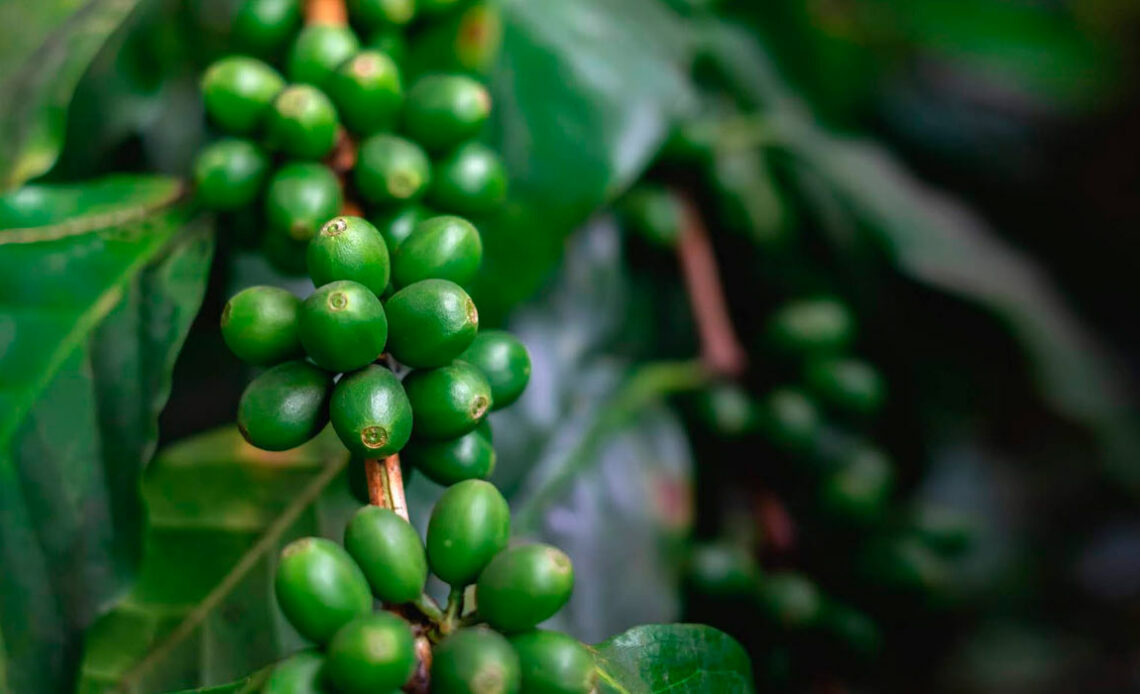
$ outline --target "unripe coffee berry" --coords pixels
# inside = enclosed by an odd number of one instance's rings
[[[290,156],[303,159],[318,159],[329,153],[336,143],[338,124],[337,112],[331,101],[322,91],[308,84],[294,84],[283,90],[273,102],[266,121],[266,138],[271,147]]]
[[[567,555],[557,548],[542,543],[507,548],[495,556],[479,575],[476,590],[476,598],[480,614],[492,627],[505,632],[527,631],[557,613],[570,598],[574,582],[572,563]]]
[[[240,5],[234,19],[231,33],[235,43],[243,52],[267,58],[274,58],[282,53],[291,39],[301,27],[302,19],[301,0],[244,0]]]
[[[440,498],[433,509],[428,525],[426,547],[429,565],[433,573],[449,585],[461,587],[472,583],[490,560],[507,546],[510,535],[510,510],[501,493],[490,483],[479,480],[467,480],[449,487]]]
[[[483,627],[461,629],[446,638],[434,649],[431,670],[432,691],[441,694],[515,694],[520,691],[521,682],[518,657],[507,640],[503,636]]]
[[[427,579],[428,570],[425,549],[416,530],[404,519],[390,509],[370,505],[362,508],[354,514],[345,531],[344,546],[364,572],[375,596],[385,603],[398,604],[412,602],[420,597]]]
[[[336,384],[330,404],[330,419],[339,437],[349,451],[360,458],[378,458],[391,455],[401,450],[410,438],[413,420],[412,410],[400,380],[386,368],[376,365],[371,365],[354,373],[344,375]]]
[[[379,299],[370,289],[356,282],[341,280],[321,286],[302,304],[299,319],[300,338],[307,354],[320,366],[331,371],[345,372],[359,369],[373,362],[383,352],[388,332],[388,326],[383,307]]]
[[[309,537],[292,542],[282,552],[275,579],[275,590],[278,602],[286,617],[302,636],[319,644],[327,643],[340,628],[357,617],[371,613],[372,599],[366,579],[358,566],[341,546],[326,539]]]
[[[195,161],[194,170],[197,197],[205,207],[215,210],[234,210],[251,204],[257,196],[269,170],[269,158],[255,143],[243,139],[227,138],[210,144],[201,151]]]
[[[437,484],[448,486],[469,479],[488,479],[493,472],[496,460],[494,448],[487,435],[478,428],[457,438],[442,441],[414,440],[401,453],[401,462],[405,461]]]
[[[507,198],[507,174],[501,159],[493,150],[478,142],[471,142],[461,146],[437,164],[428,195],[429,204],[445,212],[466,216],[485,215],[498,209]]]
[[[349,280],[360,283],[378,296],[387,288],[390,274],[389,256],[387,246],[379,231],[365,219],[352,216],[338,216],[327,222],[309,244],[307,251],[307,267],[314,284],[319,286],[338,280]]]
[[[239,359],[253,365],[266,366],[299,357],[303,354],[298,332],[298,314],[301,300],[286,290],[270,286],[255,286],[243,290],[231,298],[223,309],[221,319],[221,330],[223,338],[230,349]]]
[[[404,130],[415,140],[431,151],[445,151],[476,136],[487,122],[491,109],[491,98],[485,86],[471,78],[459,75],[430,74],[418,79],[409,91],[404,112]]]
[[[343,201],[343,196],[335,174],[325,165],[314,162],[292,162],[284,165],[271,178],[265,197],[265,214],[268,227],[265,242],[265,252],[276,267],[290,274],[303,274],[306,269],[306,254],[309,243],[323,223],[338,213]]]
[[[275,665],[272,672],[261,689],[261,694],[320,694],[324,691],[322,680],[326,657],[313,650],[306,650],[293,655]]]
[[[452,282],[444,280],[425,280],[405,287],[394,294],[385,304],[390,326],[389,352],[401,363],[418,368],[432,368],[446,365],[470,346],[478,331],[478,313],[474,303],[464,290]]]
[[[425,152],[414,142],[393,135],[381,133],[367,138],[360,146],[354,174],[354,180],[358,191],[368,202],[383,206],[399,205],[419,198],[426,190],[431,181],[431,165]]]
[[[303,83],[323,89],[336,69],[360,49],[359,40],[349,27],[330,24],[312,24],[304,28],[297,36],[288,58],[286,71],[290,82]]]
[[[271,104],[285,87],[284,80],[272,67],[257,59],[241,56],[230,56],[214,62],[205,72],[201,83],[206,112],[221,129],[229,133],[241,135],[250,134],[262,123],[268,112]]]
[[[406,377],[403,384],[414,413],[413,434],[418,439],[442,440],[455,438],[474,430],[491,409],[491,394],[490,387],[482,373],[475,367],[465,362],[456,361],[449,365],[434,369],[416,370]]]
[[[248,384],[239,401],[237,419],[238,428],[249,443],[261,449],[273,451],[288,450],[304,443],[319,433],[328,420],[327,403],[332,384],[329,374],[303,361],[290,361],[276,366],[263,373]]]
[[[373,694],[397,690],[411,677],[416,665],[414,637],[409,624],[391,612],[382,611],[358,617],[338,630],[329,643],[327,651],[326,677],[339,694]]]
[[[395,63],[386,55],[377,51],[363,51],[339,66],[329,80],[327,89],[347,129],[359,135],[369,135],[382,130],[390,129],[403,101],[403,94],[399,71]]]
[[[347,0],[347,7],[350,17],[354,23],[368,30],[375,30],[393,27],[401,27],[408,24],[414,18],[416,10],[416,0]]]
[[[394,255],[398,247],[412,232],[417,224],[436,215],[425,207],[417,203],[411,203],[385,211],[372,217],[371,220],[386,241],[390,255]]]
[[[529,355],[524,345],[515,337],[507,332],[499,330],[480,331],[472,343],[459,358],[477,367],[486,377],[491,387],[492,397],[492,409],[497,410],[513,404],[520,397],[529,382],[531,367]]]
[[[522,690],[530,694],[591,694],[597,683],[597,672],[593,657],[584,645],[569,635],[560,632],[541,630],[534,630],[510,637],[510,643],[519,657],[522,680]]]
[[[467,220],[452,216],[437,216],[420,222],[397,249],[392,260],[392,279],[395,287],[404,287],[424,279],[445,279],[463,286],[473,280],[481,264],[483,251],[481,238],[477,229]]]

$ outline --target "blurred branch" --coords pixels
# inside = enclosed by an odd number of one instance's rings
[[[740,376],[747,367],[747,354],[740,344],[731,321],[723,291],[716,259],[706,230],[699,212],[689,196],[681,192],[676,192],[682,208],[682,230],[678,248],[678,255],[701,345],[701,359],[714,374],[730,377]]]

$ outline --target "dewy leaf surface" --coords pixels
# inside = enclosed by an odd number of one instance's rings
[[[599,691],[605,694],[661,694],[746,694],[753,691],[751,668],[748,656],[740,644],[723,632],[703,625],[670,624],[638,626],[593,647],[599,678]]]
[[[30,186],[0,198],[0,566],[20,568],[0,572],[0,624],[5,662],[0,666],[9,692],[38,694],[73,690],[81,633],[133,579],[141,543],[141,523],[136,481],[157,437],[157,417],[167,397],[172,365],[201,302],[213,248],[208,229],[177,204],[181,187],[171,179],[120,177],[88,185]]]
[[[78,81],[102,45],[137,5],[138,0],[92,0],[85,2],[70,0],[11,0],[0,4],[0,25],[7,28],[0,43],[0,134],[0,190],[12,188],[47,171],[58,156],[65,128],[67,109]]]
[[[301,536],[322,535],[339,540],[350,513],[360,506],[350,495],[343,473],[348,455],[331,431],[298,449],[279,453],[264,452],[247,445],[235,428],[224,428],[182,441],[162,451],[148,469],[141,485],[147,516],[145,548],[139,580],[131,592],[91,629],[86,640],[80,692],[151,692],[215,686],[241,678],[304,646],[302,641],[280,614],[274,597],[273,577],[279,552],[286,543]]]

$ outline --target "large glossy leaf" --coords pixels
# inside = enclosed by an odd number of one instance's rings
[[[604,693],[633,694],[668,692],[672,694],[745,694],[754,690],[749,658],[740,644],[724,633],[707,626],[682,624],[639,626],[594,646],[599,680],[599,691]]]
[[[819,127],[772,70],[761,48],[746,34],[726,26],[715,28],[710,43],[738,86],[763,108],[772,145],[790,154],[833,196],[848,220],[869,233],[870,241],[885,250],[887,260],[905,277],[965,301],[987,312],[1015,340],[1026,356],[1039,393],[1054,412],[1084,426],[1098,437],[1111,472],[1135,489],[1140,489],[1140,469],[1134,464],[1140,448],[1120,382],[1114,376],[1109,357],[1045,275],[1029,258],[1000,239],[985,223],[958,202],[924,185],[886,152],[869,143],[834,136]]]
[[[208,229],[177,204],[180,186],[169,179],[120,177],[85,186],[29,186],[0,199],[0,566],[0,622],[6,659],[7,687],[14,692],[52,692],[69,690],[78,658],[80,633],[132,579],[142,538],[136,481],[157,437],[157,417],[167,397],[174,360],[201,301],[213,247]]]
[[[492,84],[495,101],[495,143],[503,152],[511,177],[513,206],[486,226],[486,271],[476,291],[481,310],[491,317],[532,294],[551,271],[560,255],[566,236],[583,223],[592,212],[638,177],[665,137],[672,121],[692,104],[684,70],[689,43],[680,23],[654,0],[543,0],[508,0],[504,4],[504,46]],[[500,281],[509,272],[510,282]]]
[[[58,155],[65,125],[67,109],[76,85],[99,48],[134,8],[139,0],[92,0],[83,4],[71,0],[45,0],[34,2],[0,2],[0,82],[0,149],[0,190],[13,187],[48,170]]]
[[[190,438],[161,452],[147,471],[142,486],[147,522],[144,556],[139,580],[130,593],[91,629],[85,645],[80,691],[146,693],[218,685],[241,678],[298,649],[303,642],[279,614],[271,580],[281,546],[300,536],[325,535],[339,540],[349,513],[360,506],[350,495],[343,473],[348,455],[331,432],[292,452],[270,453],[250,447],[232,427]]]

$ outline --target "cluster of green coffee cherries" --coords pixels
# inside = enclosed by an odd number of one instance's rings
[[[482,480],[470,480],[448,487],[433,509],[424,545],[415,529],[393,510],[366,505],[349,520],[343,546],[323,538],[303,538],[288,545],[282,553],[275,581],[277,600],[288,621],[318,648],[300,652],[277,665],[263,687],[264,694],[390,694],[426,673],[431,692],[442,694],[587,694],[594,690],[596,676],[593,658],[585,646],[566,634],[534,628],[560,610],[570,597],[574,582],[571,561],[562,551],[542,543],[508,546],[510,514],[507,503],[494,486]],[[451,598],[443,612],[423,592],[429,570],[452,587]],[[387,609],[373,610],[376,599]],[[465,590],[471,600],[461,607]]]
[[[406,463],[443,485],[490,476],[495,460],[486,414],[517,401],[529,381],[530,359],[522,343],[506,331],[480,331],[476,306],[463,287],[475,275],[481,260],[480,234],[470,222],[455,216],[435,216],[420,222],[390,256],[387,244],[380,232],[363,217],[337,216],[325,223],[307,247],[307,263],[316,290],[303,301],[285,289],[259,285],[239,292],[224,307],[221,319],[222,336],[235,355],[254,366],[269,367],[250,383],[239,401],[238,426],[251,445],[268,450],[285,450],[301,445],[316,435],[330,422],[344,445],[357,459],[382,458],[402,452]]]
[[[311,24],[302,29],[283,19],[285,29],[274,26],[275,31],[297,31],[284,62],[285,77],[269,63],[248,55],[228,55],[209,65],[200,81],[209,122],[224,135],[202,149],[194,165],[197,199],[207,208],[232,215],[241,230],[265,230],[257,241],[272,264],[287,274],[304,274],[306,245],[326,220],[342,211],[346,199],[340,173],[353,198],[366,206],[368,218],[392,241],[401,241],[419,221],[440,212],[475,218],[498,209],[507,195],[507,177],[499,155],[476,139],[490,115],[491,98],[479,81],[460,74],[424,74],[406,89],[391,31],[382,31],[366,46],[350,26]],[[360,2],[349,3],[354,26],[399,27],[380,10],[401,6],[398,19],[405,23],[416,5],[409,2]],[[268,20],[278,17],[265,8],[298,7],[298,0],[247,0],[242,13]]]

